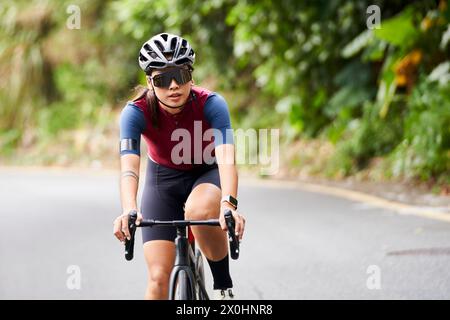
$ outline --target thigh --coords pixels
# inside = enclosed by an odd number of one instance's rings
[[[144,243],[144,255],[147,265],[148,270],[150,274],[150,277],[157,279],[161,277],[167,278],[169,276],[174,264],[175,258],[175,245],[172,241],[160,240],[147,241],[149,242]]]
[[[218,166],[215,166],[208,170],[199,172],[199,173],[194,176],[193,183],[191,188],[191,192],[199,185],[204,183],[208,183],[213,185],[220,189],[221,188],[220,181],[219,171],[217,167]]]
[[[204,219],[217,218],[219,214],[221,194],[219,173],[217,168],[201,173],[193,182],[192,189],[186,202],[186,215],[191,219]]]
[[[182,220],[184,216],[184,210],[183,208],[185,199],[184,195],[185,191],[179,189],[183,187],[182,181],[178,181],[178,177],[169,177],[171,172],[167,170],[162,170],[153,162],[149,161],[147,170],[145,186],[142,194],[141,211],[144,219],[167,220]],[[142,228],[142,237],[144,243],[155,240],[159,240],[174,241],[176,234],[176,229],[173,227],[154,227],[150,228]]]

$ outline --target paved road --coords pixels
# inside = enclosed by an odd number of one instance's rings
[[[395,212],[340,198],[289,188],[276,188],[242,181],[240,192],[241,208],[248,220],[247,232],[242,245],[241,258],[231,266],[238,298],[245,299],[450,299],[450,223],[413,216],[399,215]],[[116,175],[106,173],[14,172],[2,170],[0,174],[0,299],[139,299],[143,297],[146,276],[141,247],[137,246],[136,258],[131,263],[124,260],[122,247],[112,236],[112,219],[119,213],[118,180]],[[80,289],[73,288],[77,271],[81,277]]]

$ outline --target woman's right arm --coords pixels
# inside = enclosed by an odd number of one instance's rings
[[[139,183],[140,156],[133,154],[122,155],[120,161],[121,166],[120,189],[120,193],[122,209],[122,214],[118,217],[116,219],[114,223],[114,234],[121,242],[125,242],[125,238],[130,239],[130,235],[128,227],[128,215],[131,210],[135,210],[138,211],[137,206],[137,195]],[[141,221],[142,217],[139,213],[138,215],[137,224]]]
[[[128,154],[121,157],[120,161],[121,167],[121,179],[120,190],[122,209],[123,212],[129,212],[132,210],[137,210],[137,203],[136,201],[139,181],[140,156],[132,154]]]
[[[128,215],[131,210],[139,211],[137,207],[137,196],[139,183],[140,161],[140,137],[145,127],[145,119],[143,113],[135,106],[129,104],[123,109],[120,120],[120,166],[121,170],[120,179],[120,193],[122,210],[122,214],[114,220],[114,234],[121,242],[125,242],[125,238],[130,238],[130,234],[128,228]],[[137,225],[142,219],[142,215],[138,213]]]

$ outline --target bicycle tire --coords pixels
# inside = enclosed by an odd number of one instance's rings
[[[205,286],[204,266],[202,254],[200,250],[196,249],[195,258],[195,262],[196,274]],[[207,297],[205,296],[200,288],[200,286],[197,281],[197,283],[195,292],[197,300],[207,300]]]
[[[174,299],[177,300],[193,300],[192,292],[191,287],[189,276],[185,270],[180,270],[177,275],[177,277],[175,280],[176,286],[175,284]]]

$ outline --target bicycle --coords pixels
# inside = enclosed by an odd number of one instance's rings
[[[129,220],[128,224],[131,238],[125,241],[125,258],[129,261],[133,259],[134,253],[134,244],[135,234],[137,227],[170,226],[176,227],[177,232],[177,236],[175,240],[176,254],[174,266],[171,272],[169,282],[169,300],[210,300],[205,287],[203,260],[203,256],[200,250],[195,247],[195,239],[192,237],[186,238],[186,228],[191,236],[190,226],[220,226],[219,219],[199,220],[183,220],[161,221],[150,219],[142,220],[140,225],[136,226],[137,212],[134,210],[129,213]],[[230,248],[230,255],[233,260],[239,259],[239,241],[235,234],[235,222],[230,210],[227,210],[224,214],[225,219],[228,230],[228,237]]]

